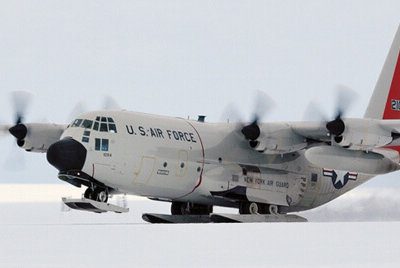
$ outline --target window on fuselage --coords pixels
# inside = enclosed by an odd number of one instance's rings
[[[97,151],[101,151],[105,152],[109,151],[109,140],[107,139],[102,139],[96,138],[95,141],[95,150]]]
[[[72,127],[79,127],[82,123],[83,120],[81,119],[76,119],[72,125]]]
[[[116,133],[117,133],[116,126],[115,124],[109,124],[109,132]]]
[[[95,149],[96,151],[100,151],[101,147],[101,139],[96,138],[95,141]]]
[[[109,140],[107,139],[102,139],[102,143],[101,150],[104,151],[108,151],[109,149]]]
[[[108,132],[108,125],[105,123],[101,123],[100,128],[100,132]]]
[[[97,116],[95,121],[94,123],[93,130],[103,132],[117,133],[117,128],[115,122],[112,118],[108,117],[103,117]]]
[[[93,121],[91,120],[84,120],[81,126],[82,127],[86,129],[91,129],[93,124]]]

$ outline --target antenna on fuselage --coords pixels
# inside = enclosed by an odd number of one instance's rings
[[[196,121],[204,123],[205,121],[206,116],[204,115],[198,115],[198,120]]]

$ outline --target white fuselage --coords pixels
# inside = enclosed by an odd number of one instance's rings
[[[313,208],[330,201],[370,179],[372,175],[358,174],[357,179],[349,180],[340,190],[334,187],[333,179],[324,175],[323,168],[314,166],[305,159],[303,150],[287,154],[262,154],[250,148],[247,141],[238,133],[236,124],[222,123],[205,123],[189,120],[130,112],[103,112],[84,114],[82,119],[95,120],[96,116],[112,118],[118,131],[103,132],[76,127],[67,127],[61,138],[70,137],[82,143],[87,150],[86,161],[82,171],[99,181],[119,192],[170,201],[181,201],[212,205],[235,206],[234,201],[224,194],[233,189],[246,189],[246,197],[248,201],[279,205],[286,211],[295,211]],[[280,123],[270,124],[279,129]]]

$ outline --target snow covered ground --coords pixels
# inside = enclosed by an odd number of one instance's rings
[[[142,212],[153,212],[166,213],[169,209],[168,203],[162,203],[135,198],[128,199],[130,214],[98,214],[75,211],[66,212],[59,200],[59,196],[79,196],[80,190],[64,185],[0,185],[0,190],[3,194],[0,200],[0,267],[189,267],[329,267],[398,267],[400,263],[400,222],[397,222],[399,212],[388,213],[384,208],[393,209],[399,205],[397,196],[389,190],[361,189],[353,192],[319,209],[302,214],[314,221],[307,223],[221,224],[165,225],[152,225],[144,223],[141,219]],[[17,189],[20,194],[8,194]],[[355,215],[352,219],[351,212]]]

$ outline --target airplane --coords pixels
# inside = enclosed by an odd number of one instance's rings
[[[97,212],[127,212],[107,203],[110,195],[123,194],[142,196],[153,200],[171,203],[171,215],[145,214],[142,218],[150,222],[214,222],[222,219],[241,222],[250,221],[272,221],[274,216],[288,218],[289,213],[313,209],[329,202],[364,183],[378,175],[394,172],[400,169],[400,28],[397,32],[367,108],[364,118],[344,118],[341,108],[332,121],[300,122],[259,122],[258,118],[248,124],[228,123],[208,123],[201,115],[197,121],[121,110],[102,110],[85,113],[79,116],[70,125],[23,123],[23,113],[17,113],[15,126],[1,125],[0,130],[13,134],[19,146],[29,152],[47,153],[47,161],[59,171],[58,178],[77,187],[87,187],[81,199],[64,202],[73,208]],[[213,214],[214,205],[239,209],[239,214],[228,216]]]

